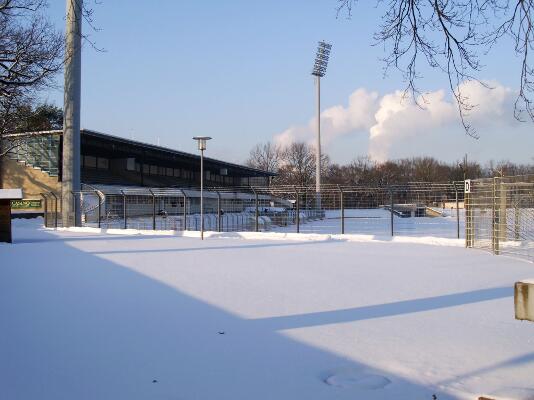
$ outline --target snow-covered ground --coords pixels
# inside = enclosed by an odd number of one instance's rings
[[[14,233],[15,245],[0,244],[0,398],[11,399],[420,399],[473,399],[482,394],[493,394],[515,399],[534,399],[534,324],[513,320],[513,282],[534,276],[534,264],[463,247],[459,241],[449,239],[403,238],[373,240],[373,236],[294,235],[281,233],[211,234],[202,243],[195,232],[190,233],[113,231],[103,234],[89,228],[56,231],[37,228],[34,221],[16,221]]]

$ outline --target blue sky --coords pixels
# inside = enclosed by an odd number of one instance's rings
[[[102,0],[100,4],[93,4],[95,24],[101,31],[91,32],[86,23],[84,30],[104,52],[98,52],[85,43],[82,61],[82,127],[143,141],[194,152],[193,135],[209,135],[213,137],[208,150],[211,156],[242,163],[256,143],[280,138],[284,131],[286,140],[313,140],[308,124],[314,113],[314,82],[310,74],[317,41],[323,39],[333,43],[332,56],[327,75],[322,82],[322,109],[346,108],[342,118],[350,118],[354,109],[347,107],[351,94],[361,87],[368,93],[376,93],[368,114],[390,115],[383,102],[391,101],[396,90],[404,89],[402,78],[395,70],[383,77],[383,47],[372,45],[372,35],[380,19],[381,8],[375,9],[375,1],[361,1],[350,20],[343,15],[336,19],[336,0],[206,1],[178,1]],[[484,117],[477,128],[482,138],[477,141],[467,138],[457,121],[439,119],[435,124],[420,126],[416,122],[426,117],[405,109],[402,116],[377,122],[347,124],[344,129],[332,133],[325,127],[325,150],[333,161],[343,163],[370,152],[371,147],[382,146],[382,142],[369,143],[372,130],[388,140],[384,159],[429,154],[448,161],[460,159],[465,152],[482,161],[491,159],[532,160],[534,144],[533,125],[509,122],[512,108],[484,115],[499,116],[490,124]],[[508,46],[502,45],[494,50],[491,56],[483,60],[486,66],[480,77],[512,91],[517,87],[517,62]],[[423,69],[420,87],[431,92],[447,89],[445,77],[431,70]],[[63,0],[53,0],[48,10],[50,16],[63,30],[65,6]],[[63,96],[60,88],[42,95],[47,100],[61,106]],[[399,119],[403,121],[404,133],[394,131]],[[509,104],[509,99],[500,99],[503,107]]]

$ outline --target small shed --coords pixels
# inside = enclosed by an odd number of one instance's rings
[[[22,193],[22,189],[0,189],[0,242],[5,242],[12,243],[11,224],[11,200],[22,200],[23,196]]]

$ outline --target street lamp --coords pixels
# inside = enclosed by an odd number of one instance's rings
[[[198,145],[198,149],[201,153],[201,165],[200,172],[201,176],[200,181],[201,186],[200,191],[200,203],[201,225],[201,239],[204,240],[204,229],[203,206],[203,187],[204,169],[203,167],[204,151],[206,148],[207,141],[211,139],[211,137],[203,136],[197,136],[192,138],[197,141]]]
[[[312,73],[312,75],[316,77],[317,99],[317,132],[316,155],[316,184],[317,204],[317,208],[321,208],[321,199],[320,195],[321,189],[321,144],[320,133],[321,129],[320,116],[320,79],[325,75],[328,63],[332,45],[323,41],[319,41],[316,56]]]

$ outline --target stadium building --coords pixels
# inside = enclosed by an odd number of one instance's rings
[[[81,129],[81,178],[82,186],[96,187],[101,186],[165,188],[170,187],[179,188],[198,187],[200,183],[200,156],[160,146],[153,145],[89,130]],[[35,212],[42,212],[41,193],[61,193],[62,147],[62,130],[50,131],[11,135],[10,140],[20,140],[21,144],[0,161],[0,186],[8,188],[22,188],[26,202],[20,204],[20,208]],[[214,187],[247,186],[267,186],[270,179],[274,174],[245,166],[204,157],[205,185]]]

